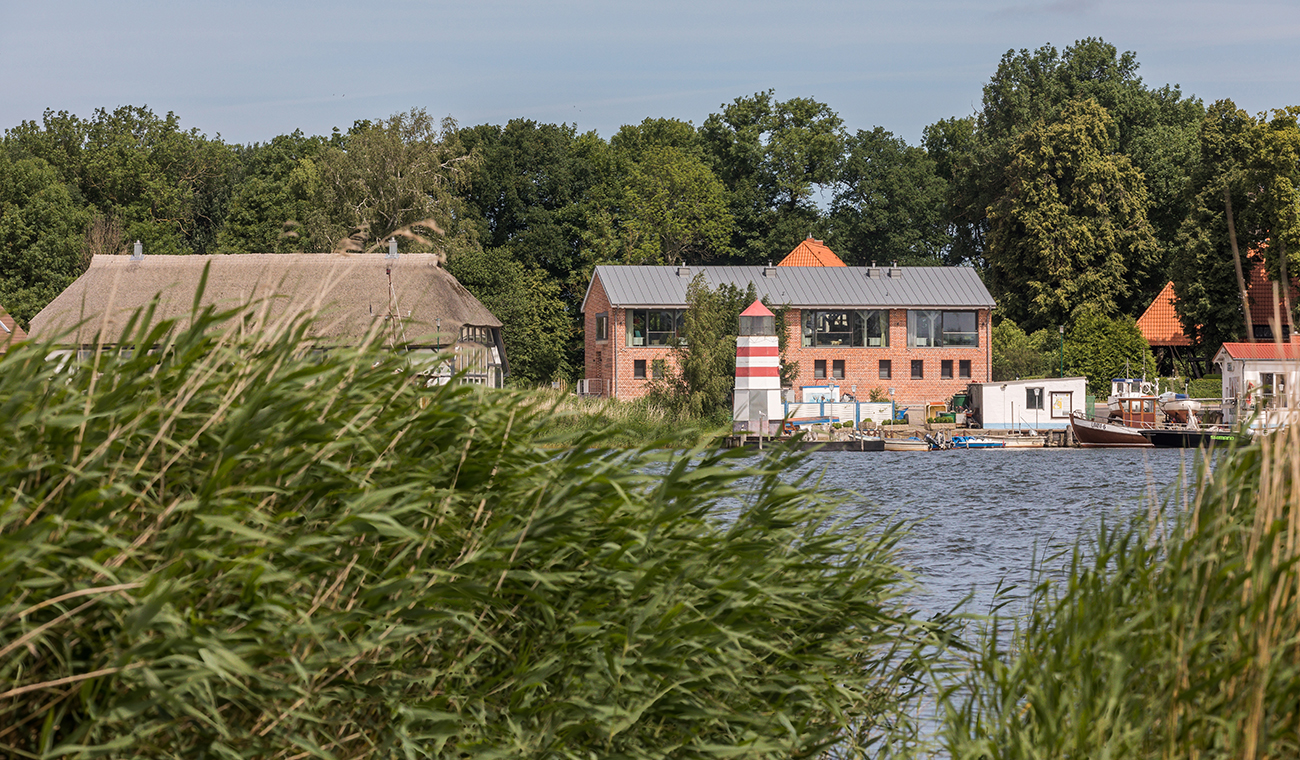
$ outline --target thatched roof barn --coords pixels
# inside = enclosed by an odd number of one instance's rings
[[[361,345],[369,335],[382,344],[410,349],[438,349],[469,341],[489,348],[494,364],[504,370],[504,351],[499,334],[502,323],[441,266],[437,254],[404,254],[394,259],[382,254],[239,254],[198,256],[94,256],[89,269],[34,318],[29,332],[32,338],[81,348],[95,343],[118,344],[129,318],[158,298],[154,319],[176,319],[183,327],[188,321],[205,268],[209,269],[199,305],[228,309],[250,304],[264,311],[263,323],[271,326],[303,313],[316,314],[308,335],[321,348]]]

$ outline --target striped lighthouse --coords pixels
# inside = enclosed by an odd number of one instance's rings
[[[784,415],[780,397],[780,359],[774,314],[757,300],[740,314],[737,342],[735,389],[733,405],[733,430],[755,432],[771,435],[774,423],[779,425]]]

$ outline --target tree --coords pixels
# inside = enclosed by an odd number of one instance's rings
[[[448,117],[438,126],[424,109],[413,109],[377,122],[358,121],[338,145],[324,149],[314,163],[319,175],[305,227],[317,250],[377,250],[390,235],[399,234],[401,250],[450,252],[476,246],[476,229],[465,221],[464,202],[451,191],[455,183],[467,180],[475,159],[458,140],[456,123]]]
[[[1294,307],[1290,298],[1292,278],[1297,271],[1297,255],[1300,251],[1300,128],[1297,123],[1300,107],[1289,107],[1261,116],[1256,126],[1250,168],[1251,186],[1259,188],[1253,200],[1260,206],[1260,218],[1269,235],[1269,244],[1261,248],[1267,273],[1272,281],[1280,285],[1279,291],[1284,301],[1285,313],[1294,319]]]
[[[989,209],[988,259],[990,288],[1009,316],[1035,328],[1066,323],[1081,309],[1113,314],[1120,312],[1131,290],[1130,281],[1154,263],[1158,247],[1146,218],[1147,195],[1141,174],[1126,157],[1113,152],[1110,133],[1113,124],[1105,110],[1092,100],[1073,102],[1055,121],[1042,121],[1022,135],[1006,172],[1006,190]]]
[[[633,163],[627,176],[624,235],[629,263],[676,263],[724,257],[731,253],[729,243],[734,224],[726,203],[725,189],[713,173],[699,158],[672,147],[653,146],[642,151],[639,160]]]
[[[150,254],[207,253],[214,248],[230,189],[230,177],[236,162],[233,151],[218,138],[209,139],[194,129],[182,131],[178,117],[170,112],[160,118],[146,107],[124,106],[111,112],[98,108],[91,119],[83,120],[66,112],[46,111],[41,125],[29,120],[6,132],[6,142],[16,156],[28,155],[46,160],[57,170],[60,179],[100,212],[121,219],[128,239],[140,239]]]
[[[316,160],[329,145],[327,138],[304,136],[300,130],[291,134],[277,136],[267,143],[236,147],[235,151],[239,161],[239,169],[233,182],[234,187],[217,240],[219,251],[231,253],[262,252],[292,252],[316,250],[329,245],[313,241],[302,222],[310,215],[311,199],[319,192],[320,175]]]
[[[1188,187],[1189,211],[1180,228],[1177,251],[1172,270],[1177,309],[1185,332],[1205,358],[1223,343],[1245,335],[1253,339],[1247,304],[1245,274],[1250,261],[1243,261],[1235,233],[1238,228],[1247,233],[1243,242],[1250,248],[1259,241],[1259,235],[1251,233],[1262,229],[1262,221],[1255,216],[1259,206],[1244,202],[1256,189],[1251,187],[1245,171],[1251,152],[1255,121],[1230,100],[1220,100],[1208,108],[1198,137],[1199,153]],[[1233,215],[1228,214],[1232,198],[1240,199]]]
[[[841,119],[826,105],[803,97],[781,102],[774,101],[772,90],[725,104],[721,113],[711,114],[699,130],[714,170],[728,190],[732,214],[736,222],[732,245],[740,261],[759,262],[785,254],[794,242],[814,233],[824,234],[825,224],[814,197],[833,186],[838,180],[844,140]]]
[[[1067,374],[1087,377],[1089,391],[1097,396],[1107,395],[1112,378],[1142,376],[1155,377],[1157,372],[1154,357],[1147,342],[1131,317],[1124,316],[1113,318],[1094,311],[1081,314],[1071,325],[1067,326],[1064,349],[1066,370]]]
[[[671,349],[677,368],[661,381],[652,385],[651,395],[676,409],[685,416],[708,417],[728,412],[730,395],[734,387],[736,339],[740,312],[757,298],[753,284],[744,292],[727,283],[714,290],[710,289],[702,273],[695,276],[687,288],[687,308],[684,318],[684,329],[679,342]]]
[[[940,165],[940,174],[950,181],[948,217],[953,226],[954,258],[980,264],[987,249],[988,209],[1007,192],[1006,168],[1013,160],[1022,134],[1041,122],[1055,122],[1071,102],[1093,99],[1113,118],[1112,150],[1127,157],[1142,176],[1149,201],[1148,219],[1158,245],[1154,264],[1145,271],[1129,273],[1135,286],[1118,304],[1126,313],[1145,305],[1163,287],[1179,224],[1186,214],[1187,197],[1182,192],[1195,152],[1196,131],[1204,110],[1198,98],[1183,98],[1177,86],[1149,89],[1137,74],[1138,64],[1135,53],[1122,52],[1100,39],[1087,38],[1059,52],[1052,46],[1007,52],[984,90],[983,104],[967,136],[962,120],[941,121],[927,130],[926,147]]]
[[[945,181],[937,175],[935,162],[920,148],[912,147],[879,126],[869,132],[861,131],[847,140],[847,151],[841,174],[841,188],[836,194],[832,206],[830,242],[848,265],[864,265],[873,260],[886,261],[896,260],[914,265],[939,263],[949,242],[944,215]]]
[[[503,323],[502,336],[509,364],[511,385],[533,386],[570,376],[572,369],[567,354],[572,324],[559,293],[559,285],[539,270],[526,268],[501,247],[480,250],[468,249],[451,254],[447,262],[448,271]]]
[[[81,274],[83,237],[92,214],[61,181],[55,168],[41,158],[11,159],[6,150],[0,149],[0,304],[25,328],[31,319]]]
[[[1001,381],[1037,377],[1046,374],[1047,358],[1034,341],[1009,318],[1003,318],[995,325],[992,332],[992,381]]]

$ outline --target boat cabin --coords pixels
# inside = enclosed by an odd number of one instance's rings
[[[1157,399],[1153,396],[1134,396],[1120,399],[1117,403],[1119,410],[1111,409],[1110,418],[1112,422],[1118,421],[1127,426],[1138,428],[1155,428],[1157,421]]]

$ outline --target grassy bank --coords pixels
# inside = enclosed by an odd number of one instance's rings
[[[0,453],[0,754],[7,757],[220,758],[773,757],[876,754],[910,746],[918,690],[939,631],[912,617],[901,598],[910,581],[895,559],[896,525],[842,523],[834,501],[787,480],[800,455],[740,461],[726,453],[607,448],[587,424],[573,427],[567,450],[543,448],[560,424],[549,400],[414,382],[397,356],[347,351],[307,361],[300,326],[268,334],[250,330],[247,321],[206,317],[192,330],[172,333],[166,325],[136,339],[161,351],[64,367],[45,361],[48,348],[28,345],[0,358],[0,412],[6,421]],[[721,525],[710,516],[738,501],[735,520]]]
[[[549,411],[539,431],[552,446],[566,446],[597,433],[603,445],[622,448],[657,447],[689,448],[709,445],[732,432],[730,415],[719,415],[713,418],[696,418],[649,399],[626,401],[611,398],[579,397],[571,392],[543,389],[535,391],[535,399],[526,403],[539,405]]]

